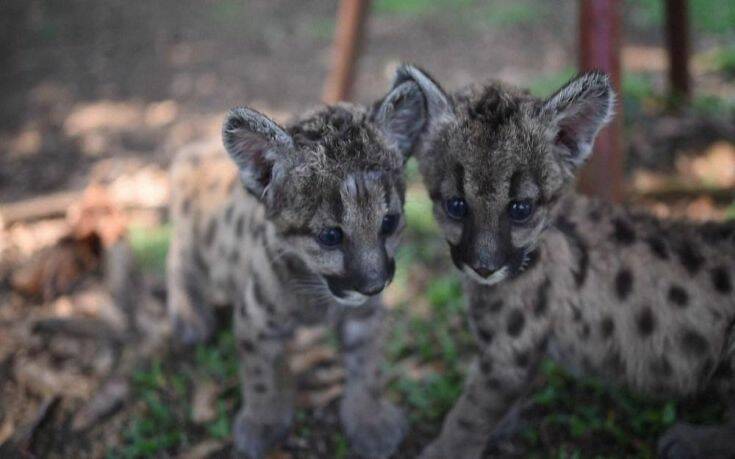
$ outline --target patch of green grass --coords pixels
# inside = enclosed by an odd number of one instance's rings
[[[140,265],[145,271],[157,273],[163,273],[165,270],[165,261],[171,235],[171,227],[169,223],[156,228],[148,228],[134,227],[130,228],[128,233],[131,246]]]
[[[691,103],[692,110],[699,116],[708,117],[718,117],[729,116],[735,114],[735,104],[732,102],[713,95],[702,95],[694,98]]]
[[[548,445],[541,438],[553,438],[556,450],[551,456],[563,457],[576,448],[583,448],[586,458],[595,454],[622,455],[629,457],[655,457],[655,447],[658,437],[683,415],[692,422],[716,422],[722,413],[716,404],[706,402],[697,404],[696,408],[682,407],[670,400],[653,400],[618,387],[607,386],[599,379],[590,377],[580,378],[571,376],[548,359],[541,366],[546,381],[532,396],[539,422],[527,428],[521,437],[527,448],[533,451],[548,451]],[[597,445],[592,452],[585,446]]]
[[[427,194],[423,188],[412,188],[407,193],[404,209],[408,230],[413,233],[422,236],[438,236],[438,226],[434,218],[432,210],[432,203]]]
[[[527,85],[527,89],[535,96],[540,97],[548,97],[571,79],[577,72],[574,68],[567,68],[555,73],[541,75],[533,80]]]
[[[122,444],[108,453],[108,457],[132,458],[169,456],[173,453],[183,451],[197,441],[199,436],[206,435],[210,438],[225,439],[231,434],[231,421],[235,414],[233,409],[239,402],[239,390],[224,391],[216,403],[217,418],[201,427],[192,425],[190,401],[197,383],[206,378],[224,387],[232,386],[237,373],[236,351],[232,332],[228,329],[220,333],[213,344],[198,346],[194,354],[195,366],[182,364],[175,359],[156,360],[133,374],[133,393],[134,403],[141,406],[140,411],[130,419],[122,434]]]
[[[438,371],[429,373],[421,379],[416,379],[400,373],[390,389],[397,392],[409,410],[412,421],[417,424],[438,424],[443,416],[451,407],[461,393],[465,369],[462,360],[472,345],[470,335],[466,329],[461,285],[455,273],[451,272],[436,279],[427,289],[426,296],[429,303],[430,311],[426,318],[411,314],[411,305],[402,305],[396,313],[396,319],[390,333],[386,348],[390,362],[397,362],[410,356],[418,360],[417,364],[430,366],[434,363],[440,363],[441,367]]]
[[[544,20],[549,11],[547,4],[525,0],[519,0],[514,2],[502,1],[495,1],[486,6],[480,16],[485,24],[497,27],[516,27],[536,24]]]
[[[712,57],[712,65],[715,70],[724,74],[729,79],[735,79],[735,45],[729,45],[715,50]]]
[[[335,30],[335,19],[332,17],[320,17],[322,18],[317,18],[309,24],[308,31],[309,31],[309,35],[318,40],[330,40],[333,38]]]
[[[224,25],[234,25],[241,22],[246,15],[246,10],[245,3],[237,0],[219,0],[219,1],[208,4],[207,9],[212,22]]]
[[[396,14],[406,16],[418,16],[452,9],[453,10],[473,5],[474,0],[375,0],[373,7],[374,11],[379,14]]]
[[[626,122],[632,122],[643,114],[646,103],[661,97],[655,93],[652,75],[645,73],[627,73],[623,75],[622,84],[622,90],[623,94],[622,101],[622,109]]]
[[[735,202],[733,202],[726,210],[725,214],[725,218],[729,220],[734,219],[735,219]]]
[[[733,35],[733,24],[735,24],[735,3],[730,0],[689,0],[689,12],[693,29],[698,32],[702,32],[714,35]],[[657,0],[626,0],[626,9],[630,12],[628,16],[638,28],[648,28],[659,27],[663,24],[664,16],[664,2]]]

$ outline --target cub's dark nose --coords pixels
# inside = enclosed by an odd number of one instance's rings
[[[385,286],[387,282],[381,278],[380,280],[375,281],[363,286],[358,289],[359,293],[364,295],[371,296],[376,295],[382,291]]]
[[[480,265],[482,266],[473,266],[472,268],[480,277],[485,278],[486,278],[493,274],[496,270]]]

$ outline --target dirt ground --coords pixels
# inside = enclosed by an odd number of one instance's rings
[[[318,104],[329,63],[337,0],[160,0],[153,2],[126,2],[119,0],[4,0],[0,5],[0,210],[0,291],[0,457],[221,457],[230,455],[229,421],[239,402],[230,333],[223,331],[214,342],[189,354],[170,348],[161,268],[166,246],[167,163],[179,148],[194,141],[218,137],[224,112],[244,103],[282,121]],[[732,34],[694,34],[694,69],[698,103],[681,112],[667,111],[662,30],[635,8],[625,8],[624,68],[629,76],[620,113],[627,117],[625,133],[630,197],[660,215],[710,219],[735,218],[735,85],[725,72],[710,68],[709,51],[735,44]],[[355,100],[367,103],[383,94],[399,61],[419,63],[450,89],[485,78],[498,78],[547,95],[573,72],[576,60],[576,1],[510,0],[419,1],[375,0],[355,86]],[[446,255],[430,224],[426,198],[417,190],[413,200],[415,229],[410,229],[404,263],[415,263],[404,284],[388,292],[396,334],[389,343],[391,394],[407,405],[413,430],[396,457],[414,457],[436,433],[443,415],[461,386],[462,368],[470,354],[456,278],[445,275]],[[299,381],[305,393],[293,432],[275,458],[352,457],[338,426],[336,404],[342,378],[327,330],[302,336]],[[594,429],[579,437],[559,433],[559,424],[544,426],[532,440],[510,442],[492,455],[544,457],[549,447],[559,455],[648,456],[661,427],[671,423],[670,407],[612,394],[600,396],[596,385],[575,385],[552,369],[545,376],[565,401],[603,399],[601,413],[622,402],[643,407],[657,419],[610,437],[610,448],[593,449]],[[14,276],[31,265],[31,295],[13,292]],[[439,316],[446,329],[426,331],[428,310]],[[28,199],[44,197],[43,211],[28,217]],[[553,404],[530,409],[531,418],[551,417]],[[75,215],[75,205],[98,212],[90,216]],[[86,188],[93,182],[102,184],[102,190]],[[417,297],[411,311],[404,305]],[[401,342],[402,331],[412,336]]]

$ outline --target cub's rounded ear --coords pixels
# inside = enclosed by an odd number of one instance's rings
[[[541,111],[542,116],[546,117],[557,130],[553,141],[563,161],[573,169],[581,165],[591,153],[595,138],[602,127],[612,119],[614,112],[615,94],[608,76],[603,73],[594,71],[582,74],[573,79],[554,94],[543,104]]]
[[[274,168],[293,147],[293,142],[290,136],[276,123],[264,115],[245,107],[240,107],[231,110],[226,117],[222,131],[223,143],[228,153],[239,168],[241,180],[247,190],[259,198],[263,196],[273,177]]]
[[[444,117],[453,116],[453,109],[449,98],[445,92],[441,87],[428,73],[414,65],[404,64],[397,69],[393,84],[394,89],[406,81],[412,81],[418,85],[422,92],[426,102],[428,121],[432,123],[439,121]]]
[[[426,113],[424,96],[416,83],[412,81],[406,81],[395,86],[385,97],[373,113],[374,121],[394,149],[401,152],[407,159],[426,122]]]

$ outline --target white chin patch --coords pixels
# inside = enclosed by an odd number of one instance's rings
[[[502,281],[507,277],[509,270],[507,266],[501,268],[494,272],[490,277],[484,278],[477,274],[474,270],[467,266],[463,264],[462,272],[469,277],[473,281],[483,285],[493,285],[498,283]]]
[[[369,296],[360,293],[355,291],[347,291],[343,297],[339,297],[335,296],[335,300],[340,304],[344,306],[353,307],[357,307],[362,305],[368,300]]]

